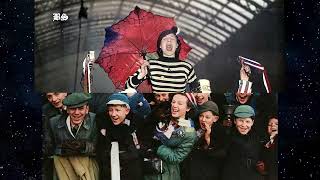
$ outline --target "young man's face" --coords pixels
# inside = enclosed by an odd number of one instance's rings
[[[155,93],[155,98],[157,103],[159,103],[169,101],[169,93]]]
[[[251,130],[251,126],[252,127],[254,122],[252,118],[248,117],[250,118],[236,118],[235,120],[235,124],[237,129],[239,133],[244,135],[249,134],[247,133]]]
[[[273,135],[278,134],[278,119],[275,118],[271,118],[269,121],[268,126],[268,131],[269,135]]]
[[[206,125],[206,124],[210,126],[219,119],[219,116],[214,115],[211,111],[205,111],[207,112],[202,112],[199,116],[199,123],[202,129],[205,129]]]
[[[56,108],[61,108],[63,106],[62,101],[67,95],[67,93],[51,92],[50,93],[46,93],[46,96],[49,102]]]
[[[247,102],[249,99],[251,95],[251,93],[241,93],[237,92],[236,94],[236,98],[237,100],[240,104],[244,104],[247,103]]]
[[[171,113],[172,117],[179,118],[185,118],[186,113],[191,109],[187,106],[188,99],[187,98],[187,97],[180,94],[175,94],[173,98],[171,104]]]
[[[74,108],[68,108],[67,106],[67,113],[69,114],[71,122],[73,123],[71,124],[77,125],[81,123],[84,119],[87,114],[88,114],[89,110],[89,109],[88,105],[85,105],[80,107]]]
[[[170,34],[169,34],[163,37],[161,41],[160,48],[161,48],[163,52],[163,56],[166,57],[175,57],[175,52],[178,46],[176,36],[172,33]]]
[[[195,96],[197,104],[197,105],[201,105],[208,101],[209,99],[209,94],[207,93],[196,93]]]
[[[114,125],[118,125],[122,123],[123,122],[130,111],[130,109],[123,105],[108,105],[107,110],[108,110],[108,114]]]

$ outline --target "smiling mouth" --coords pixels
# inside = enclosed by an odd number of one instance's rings
[[[54,106],[58,106],[60,103],[58,101],[57,103],[53,103]]]
[[[171,112],[173,113],[177,113],[179,111],[177,110],[172,110]]]

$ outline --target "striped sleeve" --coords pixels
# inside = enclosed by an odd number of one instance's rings
[[[126,82],[125,84],[125,88],[127,89],[130,88],[134,88],[134,89],[142,83],[142,80],[143,82],[146,78],[146,75],[144,78],[140,79],[138,79],[138,75],[140,74],[141,70],[139,67],[138,71],[136,71],[133,75],[129,76],[129,77]]]
[[[188,75],[188,83],[191,83],[197,79],[197,76],[196,75],[193,67],[192,66]]]

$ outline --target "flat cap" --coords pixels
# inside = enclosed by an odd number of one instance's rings
[[[69,95],[63,100],[63,104],[69,108],[75,108],[80,107],[86,105],[91,98],[91,95],[88,93],[73,93]]]
[[[107,101],[109,101],[105,104],[110,105],[126,105],[128,109],[129,107],[130,109],[129,101],[128,97],[125,95],[121,93],[116,93],[112,94],[111,96],[109,96]]]
[[[206,102],[200,106],[199,107],[199,113],[204,113],[202,112],[210,111],[215,115],[219,115],[219,111],[218,107],[216,103],[212,101],[208,101]]]
[[[251,106],[247,105],[241,105],[239,106],[235,109],[234,114],[236,117],[245,118],[255,116],[255,112],[253,108]]]

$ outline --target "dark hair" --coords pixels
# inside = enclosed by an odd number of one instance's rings
[[[174,94],[173,94],[172,98],[176,95],[181,95],[186,97],[187,101],[187,107],[191,108],[192,109],[193,108],[193,104],[192,103],[189,99],[185,93],[176,93]],[[172,99],[171,100],[172,102]]]
[[[194,117],[196,112],[194,107],[192,103],[187,96],[186,93],[176,93],[174,94],[173,95],[171,100],[172,102],[173,97],[176,95],[181,95],[186,97],[187,101],[187,107],[191,109],[187,112],[186,113],[186,119]]]
[[[177,27],[175,26],[171,28],[171,29],[163,31],[164,32],[161,32],[158,38],[157,43],[157,52],[159,56],[159,57],[163,57],[163,52],[161,48],[160,47],[161,41],[166,35],[170,34],[174,34],[176,38],[177,42],[177,48],[175,52],[175,58],[178,59],[179,57],[179,55],[181,47],[181,43],[177,35],[176,36],[177,31]]]
[[[276,114],[272,114],[268,116],[267,115],[267,119],[269,123],[270,119],[274,119],[273,118],[278,120],[278,116]]]

